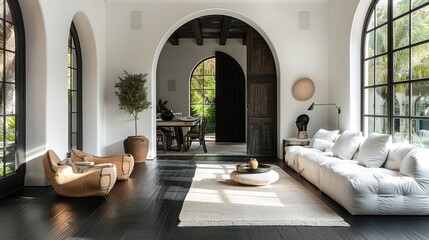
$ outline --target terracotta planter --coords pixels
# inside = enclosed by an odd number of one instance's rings
[[[128,138],[123,141],[123,142],[125,153],[128,153],[132,155],[135,163],[141,163],[145,162],[148,152],[148,146],[149,142],[147,138],[143,136],[129,136]]]

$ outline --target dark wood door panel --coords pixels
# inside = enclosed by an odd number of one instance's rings
[[[264,156],[275,156],[277,153],[277,90],[277,81],[276,70],[273,55],[268,45],[260,34],[255,29],[249,29],[248,35],[247,64],[248,68],[247,79],[247,132],[247,147],[249,155]]]

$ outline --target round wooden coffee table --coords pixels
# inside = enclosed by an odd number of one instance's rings
[[[246,185],[259,186],[267,185],[276,182],[279,178],[279,174],[275,171],[271,169],[270,171],[262,173],[247,173],[239,172],[235,170],[234,171],[230,173],[230,178],[235,182]]]

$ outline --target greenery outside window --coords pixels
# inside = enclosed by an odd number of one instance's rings
[[[73,148],[82,149],[82,81],[81,52],[79,40],[75,25],[72,23],[68,40],[68,141],[69,151]]]
[[[375,132],[392,134],[394,142],[405,142],[429,148],[429,0],[374,0],[367,15],[363,33],[362,82],[362,127],[366,135]]]
[[[216,61],[215,57],[210,57],[200,62],[194,69],[191,76],[190,85],[190,111],[192,116],[203,116],[207,118],[206,133],[215,133],[215,90],[216,82],[215,77]]]

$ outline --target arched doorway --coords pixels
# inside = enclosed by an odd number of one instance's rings
[[[245,131],[247,147],[247,155],[264,156],[277,156],[277,150],[277,73],[274,58],[269,45],[258,31],[242,21],[245,36],[241,38],[229,38],[225,41],[222,32],[238,19],[222,15],[223,19],[219,24],[219,36],[215,38],[203,34],[217,32],[204,27],[205,15],[191,20],[183,25],[186,31],[193,28],[199,30],[187,37],[180,31],[182,27],[177,28],[171,35],[160,53],[157,65],[156,99],[168,100],[172,110],[186,115],[190,114],[189,110],[178,105],[189,106],[189,103],[183,104],[184,99],[189,93],[189,88],[181,89],[181,78],[178,72],[185,71],[188,79],[196,64],[207,57],[214,55],[215,51],[222,51],[230,55],[238,61],[245,73],[246,80],[245,100],[246,104],[244,108],[245,113]],[[206,44],[216,40],[216,45],[211,52],[194,60],[192,67],[186,66],[175,71],[171,70],[178,65],[182,65],[192,55],[198,55],[205,51]],[[178,50],[173,54],[166,56],[166,49],[173,49]],[[224,51],[231,43],[236,45],[233,50]],[[242,49],[241,53],[237,54],[237,48]],[[180,53],[179,48],[187,49]],[[248,38],[250,33],[252,37]]]

